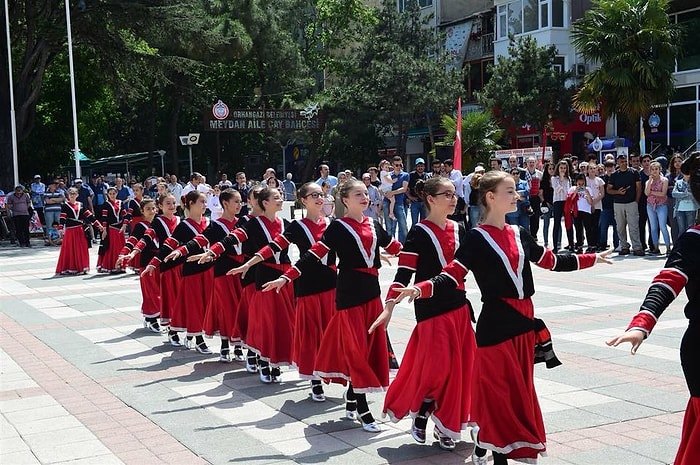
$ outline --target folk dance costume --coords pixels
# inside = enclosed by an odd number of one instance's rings
[[[113,201],[108,200],[104,204],[100,213],[103,228],[107,229],[107,234],[106,238],[102,239],[98,254],[97,271],[101,273],[119,273],[124,271],[126,264],[122,264],[118,268],[116,264],[119,254],[126,242],[124,233],[121,228],[127,223],[122,214],[123,214],[121,201],[117,200]]]
[[[471,418],[469,425],[474,428],[475,442],[478,447],[500,453],[511,459],[527,463],[536,463],[538,455],[546,453],[546,441],[544,424],[533,382],[536,344],[536,322],[531,297],[535,291],[529,262],[553,271],[571,271],[594,266],[596,254],[573,255],[557,254],[537,244],[530,234],[522,227],[507,225],[502,229],[488,225],[481,225],[467,232],[465,244],[456,252],[454,261],[444,268],[442,273],[431,280],[415,285],[420,291],[419,299],[429,298],[446,288],[453,288],[463,281],[468,271],[472,271],[482,294],[482,309],[476,327],[476,352],[473,376]],[[553,354],[549,345],[549,352],[542,358],[553,360]]]
[[[301,276],[294,281],[294,294],[296,298],[296,315],[292,357],[301,378],[312,380],[313,399],[319,401],[325,400],[319,377],[313,374],[317,355],[323,334],[334,313],[336,289],[335,252],[331,251],[319,261],[310,261],[299,265],[302,270]],[[264,260],[287,249],[291,243],[296,244],[302,255],[321,239],[327,227],[326,219],[322,217],[317,224],[306,218],[293,221],[285,231],[257,253]]]
[[[170,218],[160,215],[154,219],[149,228],[134,248],[142,252],[148,248],[156,248],[159,250],[147,264],[153,264],[155,268],[154,277],[159,286],[160,308],[160,322],[161,326],[165,326],[170,325],[171,311],[174,306],[177,291],[180,279],[181,269],[177,267],[178,263],[173,261],[163,262],[156,257],[162,250],[165,257],[171,250],[165,244],[180,223],[180,219],[177,215]]]
[[[276,279],[292,266],[286,250],[282,250],[259,264],[255,270],[255,290],[248,304],[248,319],[245,340],[245,345],[259,356],[261,382],[279,382],[279,366],[292,364],[294,324],[294,298],[292,286],[285,286],[278,292],[261,292],[263,284]],[[289,223],[279,218],[271,220],[264,216],[257,216],[218,243],[213,245],[209,250],[217,257],[232,250],[238,243],[242,242],[258,250],[271,243],[285,230]],[[268,364],[273,367],[268,369]]]
[[[314,375],[321,377],[324,381],[344,384],[351,383],[348,400],[353,403],[352,393],[380,392],[386,390],[389,383],[389,371],[386,330],[382,324],[372,334],[368,334],[368,329],[383,310],[380,294],[378,271],[380,267],[380,246],[393,256],[401,250],[401,244],[390,236],[376,220],[366,217],[360,222],[347,216],[335,220],[329,225],[320,241],[316,242],[284,276],[288,280],[295,280],[313,264],[321,260],[333,250],[339,258],[335,305],[336,311],[326,329],[316,356]]]
[[[684,311],[690,322],[681,342],[680,351],[681,364],[688,388],[691,396],[686,409],[679,448],[674,461],[674,465],[696,465],[700,459],[700,226],[694,226],[679,237],[672,250],[665,266],[653,280],[638,314],[631,321],[628,330],[641,330],[648,336],[664,311],[680,293],[684,287],[688,298]]]
[[[420,432],[416,438],[421,443],[425,442],[425,426],[429,414],[440,432],[452,440],[445,442],[444,448],[454,448],[454,441],[460,440],[460,431],[466,428],[471,405],[471,382],[476,345],[472,323],[473,313],[470,302],[466,298],[464,285],[461,281],[457,287],[437,289],[429,298],[415,300],[415,313],[417,324],[411,335],[397,376],[389,387],[385,400],[383,412],[395,423],[409,414],[415,419],[414,428],[419,428]],[[387,301],[394,299],[398,293],[394,288],[407,286],[415,272],[415,281],[420,282],[438,275],[454,258],[456,250],[464,243],[466,232],[462,225],[449,219],[444,230],[431,221],[424,220],[411,228],[399,257],[398,270],[387,296]]]
[[[195,262],[187,262],[183,256],[176,260],[181,275],[171,315],[170,331],[186,332],[188,340],[195,336],[202,336],[204,316],[207,304],[210,298],[213,281],[213,272],[210,264],[201,265]],[[203,216],[199,223],[191,218],[186,218],[178,225],[154,259],[156,261],[161,261],[161,266],[167,263],[162,261],[170,252],[185,244],[204,231],[209,224],[209,219]]]
[[[142,296],[142,302],[141,309],[145,320],[143,325],[155,332],[159,332],[157,321],[161,314],[161,305],[159,289],[159,273],[157,268],[153,275],[147,276],[139,276],[139,280]],[[145,237],[150,227],[150,223],[144,220],[134,226],[129,238],[120,252],[120,255],[126,255],[133,251],[140,241]],[[140,269],[145,268],[158,251],[158,247],[153,242],[149,240],[146,246],[134,260],[135,268]]]
[[[140,202],[144,199],[129,199],[124,205],[124,222],[129,225],[129,236],[132,237],[136,232],[136,228],[139,223],[146,223],[147,228],[150,223],[145,220],[141,210]],[[142,267],[138,265],[139,261],[135,259],[132,263],[127,263],[126,265],[130,266],[134,271],[138,273]],[[147,261],[145,265],[147,265]]]
[[[208,337],[219,335],[222,341],[226,341],[226,349],[222,348],[222,357],[224,349],[228,353],[228,341],[232,340],[238,343],[239,339],[233,337],[235,322],[236,311],[242,290],[239,276],[226,275],[229,270],[242,264],[242,255],[241,246],[236,246],[231,253],[225,254],[213,263],[213,285],[211,289],[207,289],[210,293],[207,303],[203,325],[204,334]],[[186,244],[177,249],[184,256],[201,253],[207,247],[222,240],[234,231],[240,222],[236,217],[232,222],[219,217],[218,219],[212,221],[204,231]]]
[[[97,228],[101,228],[100,224],[89,209],[85,208],[80,202],[75,202],[71,203],[67,201],[61,204],[61,211],[59,221],[59,229],[64,229],[64,236],[56,268],[56,274],[73,274],[86,273],[89,269],[89,255],[83,227],[91,224]]]
[[[257,264],[250,268],[246,276],[240,278],[241,284],[241,294],[235,312],[236,316],[231,337],[233,339],[240,340],[244,346],[247,339],[247,332],[249,316],[250,302],[256,291],[255,283],[256,269],[261,265]],[[246,370],[251,373],[258,372],[258,359],[256,354],[252,350],[248,349],[246,360]],[[245,241],[242,245],[243,260],[246,261],[252,257],[257,251],[252,242]],[[239,222],[243,221],[247,222],[255,218],[249,215],[240,217]]]

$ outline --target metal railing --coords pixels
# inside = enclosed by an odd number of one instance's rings
[[[694,147],[697,147],[698,143],[700,140],[700,139],[696,139],[696,141],[689,146],[686,150],[682,152],[683,157],[685,158],[690,151],[693,150]]]
[[[494,44],[493,42],[494,36],[493,32],[488,34],[484,34],[476,38],[467,38],[467,49],[465,55],[465,60],[468,61],[475,60],[489,56],[493,56],[494,52]]]

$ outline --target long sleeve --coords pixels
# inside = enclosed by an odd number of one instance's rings
[[[398,269],[387,293],[386,301],[394,300],[397,297],[398,293],[395,289],[399,287],[404,287],[408,286],[414,273],[416,272],[419,257],[419,253],[415,239],[416,233],[412,227],[407,236],[405,243],[399,255]]]
[[[220,241],[210,246],[209,250],[217,257],[225,253],[231,253],[235,250],[235,246],[245,242],[248,238],[245,226],[242,228],[238,228]]]
[[[326,256],[331,250],[329,246],[325,244],[323,240],[317,242],[306,252],[299,259],[293,266],[281,276],[289,281],[297,279],[301,274],[301,270],[304,266],[305,263],[312,262],[320,262],[324,256]]]

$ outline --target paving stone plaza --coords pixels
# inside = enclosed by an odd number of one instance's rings
[[[135,275],[95,275],[97,248],[91,249],[92,271],[87,276],[53,277],[58,250],[35,242],[32,250],[0,245],[0,463],[9,465],[66,463],[77,464],[342,464],[463,464],[474,448],[466,433],[454,452],[445,452],[435,444],[418,445],[410,436],[410,420],[394,424],[381,420],[382,433],[369,434],[343,416],[342,386],[330,385],[326,403],[311,402],[308,386],[292,369],[283,370],[281,385],[262,385],[256,375],[246,374],[243,363],[221,364],[216,355],[208,356],[168,345],[164,337],[141,328],[139,285]],[[662,256],[620,257],[613,255],[614,266],[602,265],[576,273],[552,273],[533,267],[537,292],[534,297],[536,314],[546,321],[552,333],[556,351],[563,365],[550,371],[539,365],[535,368],[536,384],[548,433],[548,454],[539,464],[655,465],[672,463],[679,440],[684,409],[688,395],[679,364],[678,345],[687,322],[681,310],[687,301],[684,294],[671,306],[636,356],[629,355],[629,345],[614,350],[603,343],[622,330],[637,310],[652,277],[665,264]],[[415,322],[411,306],[402,304],[394,313],[389,332],[399,360]],[[478,313],[480,297],[472,277],[467,278],[468,295]],[[379,274],[384,291],[392,280],[396,267],[384,266]],[[379,418],[384,395],[369,394],[371,411]],[[217,339],[209,344],[218,351]]]

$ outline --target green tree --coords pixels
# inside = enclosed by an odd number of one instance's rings
[[[542,131],[554,120],[570,120],[570,113],[572,90],[565,85],[570,77],[570,73],[560,71],[553,66],[558,49],[554,46],[544,47],[538,46],[536,40],[528,35],[511,41],[508,47],[508,57],[499,56],[495,65],[492,69],[492,77],[477,96],[478,100],[484,107],[493,111],[507,128],[515,129],[529,123],[536,131]]]
[[[582,19],[574,23],[571,36],[573,44],[587,62],[600,64],[599,68],[586,75],[582,86],[574,97],[574,109],[583,112],[592,112],[601,102],[604,116],[617,115],[635,125],[639,118],[647,115],[652,105],[664,103],[670,99],[674,88],[673,74],[675,62],[678,57],[681,32],[678,26],[672,23],[668,14],[669,0],[593,0],[593,8],[587,11]]]
[[[461,133],[462,145],[462,167],[467,168],[480,161],[487,164],[489,158],[494,151],[501,148],[499,142],[503,136],[504,132],[498,125],[490,112],[486,111],[482,112],[476,111],[466,113],[462,120],[462,129]],[[440,145],[453,145],[456,136],[457,118],[451,115],[443,115],[441,122],[442,127],[446,133],[443,141]]]

